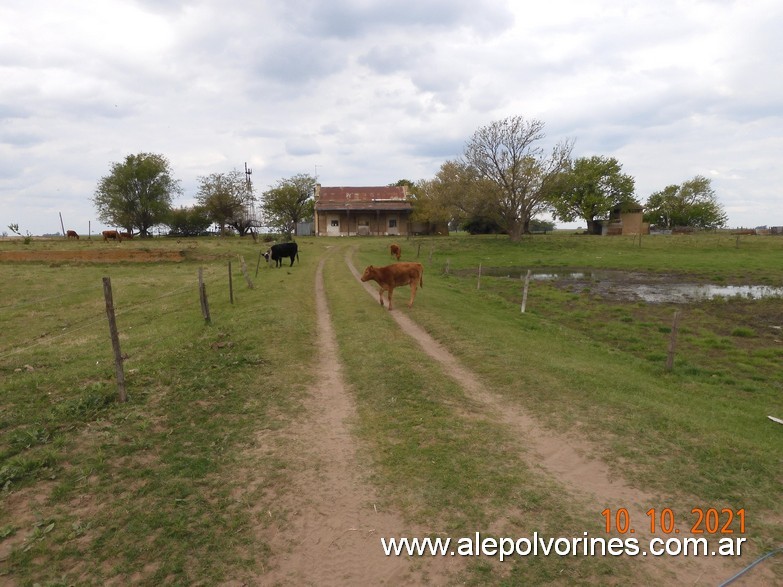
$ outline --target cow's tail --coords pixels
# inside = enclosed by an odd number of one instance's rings
[[[422,266],[422,270],[420,274],[420,282],[419,286],[422,287],[423,287],[423,268]]]
[[[299,259],[298,250],[296,253],[296,259],[298,263],[300,262]]]

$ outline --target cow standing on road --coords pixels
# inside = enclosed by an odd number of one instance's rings
[[[295,258],[299,262],[298,250],[298,246],[296,242],[291,242],[287,243],[281,243],[273,245],[263,254],[267,262],[271,260],[275,261],[277,267],[282,267],[282,259],[286,258],[290,258],[290,266],[293,266]]]
[[[408,307],[412,307],[418,286],[423,287],[423,266],[421,263],[409,262],[402,262],[393,264],[383,267],[375,267],[371,265],[366,268],[361,278],[362,283],[373,279],[380,286],[379,299],[381,305],[384,306],[383,295],[384,290],[388,292],[389,310],[392,311],[392,296],[394,288],[399,286],[410,285],[411,289],[411,295]]]

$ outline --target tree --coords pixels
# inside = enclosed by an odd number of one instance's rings
[[[295,231],[297,223],[312,219],[314,215],[314,197],[316,182],[315,178],[307,174],[299,174],[290,178],[279,180],[276,186],[263,193],[263,211],[267,224],[282,233],[286,234],[289,241]]]
[[[463,161],[450,160],[444,162],[433,180],[424,180],[418,184],[414,209],[414,214],[417,220],[431,218],[447,222],[454,227],[465,228],[469,225],[489,225],[497,227],[497,219],[492,204],[495,188],[493,184],[480,176],[477,170]]]
[[[589,234],[596,234],[596,220],[607,219],[611,210],[615,204],[633,199],[635,184],[634,177],[622,173],[622,167],[616,159],[599,156],[578,158],[560,177],[551,199],[555,217],[570,223],[578,218],[587,221],[587,230]]]
[[[93,199],[100,219],[111,226],[121,227],[130,233],[137,229],[141,236],[149,236],[152,227],[163,222],[170,211],[173,197],[182,193],[179,181],[173,178],[168,160],[162,155],[147,153],[141,153],[134,155],[128,155],[122,163],[112,163],[110,174],[100,180]]]
[[[645,205],[645,220],[658,227],[669,229],[679,226],[685,226],[697,228],[718,228],[726,225],[727,217],[711,185],[711,180],[702,176],[696,176],[680,185],[671,185],[650,195]]]
[[[199,205],[190,207],[182,207],[172,210],[166,223],[170,229],[170,235],[175,236],[197,236],[207,231],[212,222],[205,207]]]
[[[523,232],[529,232],[529,224],[534,215],[546,209],[548,196],[559,174],[567,167],[572,147],[571,141],[563,141],[557,144],[548,156],[538,143],[545,138],[543,131],[544,123],[537,120],[526,121],[523,117],[516,116],[497,121],[477,130],[467,144],[464,155],[464,162],[476,172],[479,178],[487,181],[492,188],[489,194],[491,207],[500,224],[513,241],[519,240]]]
[[[254,227],[256,223],[250,210],[256,199],[252,189],[247,180],[244,172],[235,169],[227,173],[213,173],[207,176],[198,177],[199,185],[196,197],[199,204],[205,208],[210,219],[220,227],[221,234],[225,234],[226,226],[230,226],[236,229],[240,236],[244,236]]]

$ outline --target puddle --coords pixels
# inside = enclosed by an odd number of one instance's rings
[[[760,299],[774,297],[783,297],[783,287],[760,285],[721,285],[701,283],[687,283],[682,281],[682,276],[663,274],[613,270],[579,271],[544,269],[537,269],[531,271],[531,281],[552,281],[558,286],[577,292],[589,291],[593,294],[608,298],[653,303],[685,303],[722,298]],[[493,268],[482,268],[482,275],[520,279],[526,275],[528,269],[519,267]],[[478,273],[476,269],[459,273],[466,275]]]
[[[639,286],[633,291],[639,299],[652,303],[675,302],[685,302],[724,298],[740,297],[750,299],[760,299],[772,297],[783,297],[783,288],[777,287],[753,285],[741,286],[722,286],[706,284],[671,284],[664,286]]]

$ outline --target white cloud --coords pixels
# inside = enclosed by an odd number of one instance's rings
[[[186,191],[182,204],[192,200],[199,176],[251,165],[259,190],[297,173],[315,173],[327,185],[387,184],[402,178],[415,180],[434,176],[442,162],[460,156],[466,140],[480,126],[512,114],[542,119],[550,141],[575,138],[575,155],[614,155],[636,179],[638,198],[698,174],[710,177],[732,225],[783,224],[782,173],[777,162],[783,135],[779,25],[783,19],[783,5],[772,0],[627,2],[560,0],[537,3],[457,0],[383,2],[379,0],[220,2],[212,0],[107,0],[103,2],[4,2],[0,14],[0,228],[14,221],[34,233],[59,231],[59,210],[75,225],[97,224],[91,197],[99,179],[128,154],[145,151],[165,154]]]

